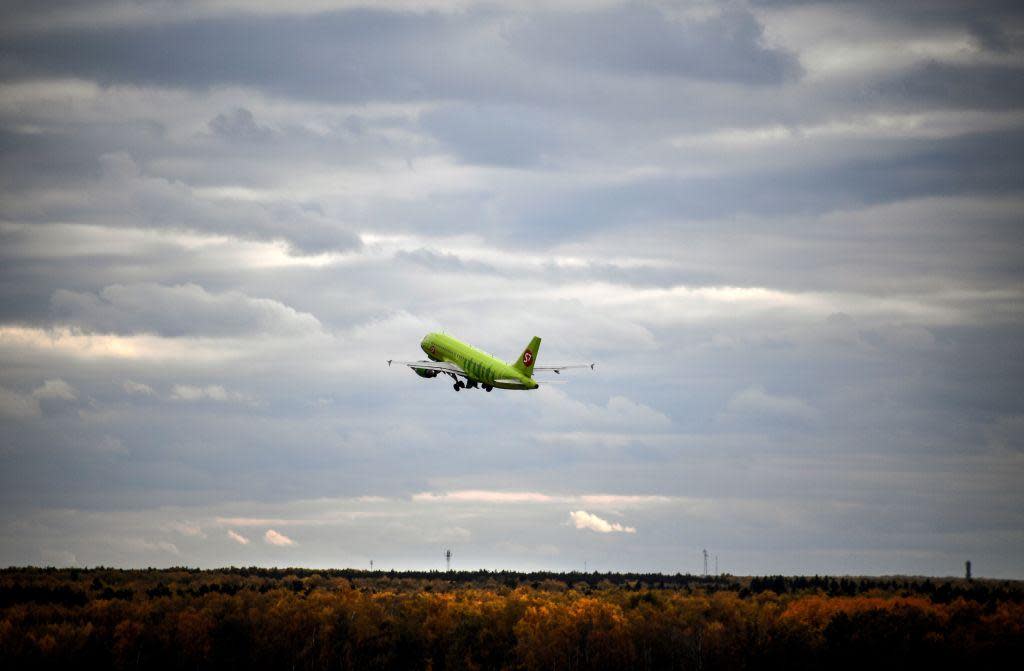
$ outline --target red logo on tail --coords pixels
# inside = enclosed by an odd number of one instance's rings
[[[533,358],[533,353],[528,349],[524,351],[522,359],[524,366],[528,367],[532,364]]]

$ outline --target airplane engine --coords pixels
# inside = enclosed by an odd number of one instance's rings
[[[438,375],[438,371],[419,368],[415,368],[414,370],[417,375],[424,378],[433,378]]]

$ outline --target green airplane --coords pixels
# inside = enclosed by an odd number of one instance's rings
[[[535,366],[541,339],[535,336],[514,363],[506,363],[450,336],[439,333],[428,333],[419,344],[430,360],[425,361],[402,361],[388,360],[388,364],[397,363],[410,367],[421,377],[433,378],[441,374],[450,376],[454,381],[455,392],[465,388],[481,388],[488,392],[494,388],[524,390],[536,389],[540,386],[532,377],[535,371],[552,371],[559,375],[561,370],[577,368],[594,368],[596,364],[574,364],[554,366]]]

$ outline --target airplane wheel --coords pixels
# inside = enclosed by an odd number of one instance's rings
[[[454,390],[457,392],[459,391],[461,387],[459,383],[457,381],[453,386]]]
[[[486,386],[485,389],[486,392],[491,392],[493,388],[494,387],[488,386]]]

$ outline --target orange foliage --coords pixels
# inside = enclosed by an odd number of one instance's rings
[[[344,577],[306,572],[84,571],[59,573],[24,570],[0,571],[0,664],[5,668],[63,668],[75,663],[114,669],[244,668],[249,669],[485,669],[558,670],[819,667],[855,668],[876,663],[953,668],[965,663],[977,667],[1024,651],[1024,594],[1014,585],[987,592],[975,585],[962,588],[923,586],[920,594],[892,593],[870,586],[857,596],[827,596],[814,588],[802,592],[698,589],[654,588],[634,580],[617,585],[610,580],[546,579],[510,588],[488,576],[460,585],[438,577],[428,580],[385,575]]]

